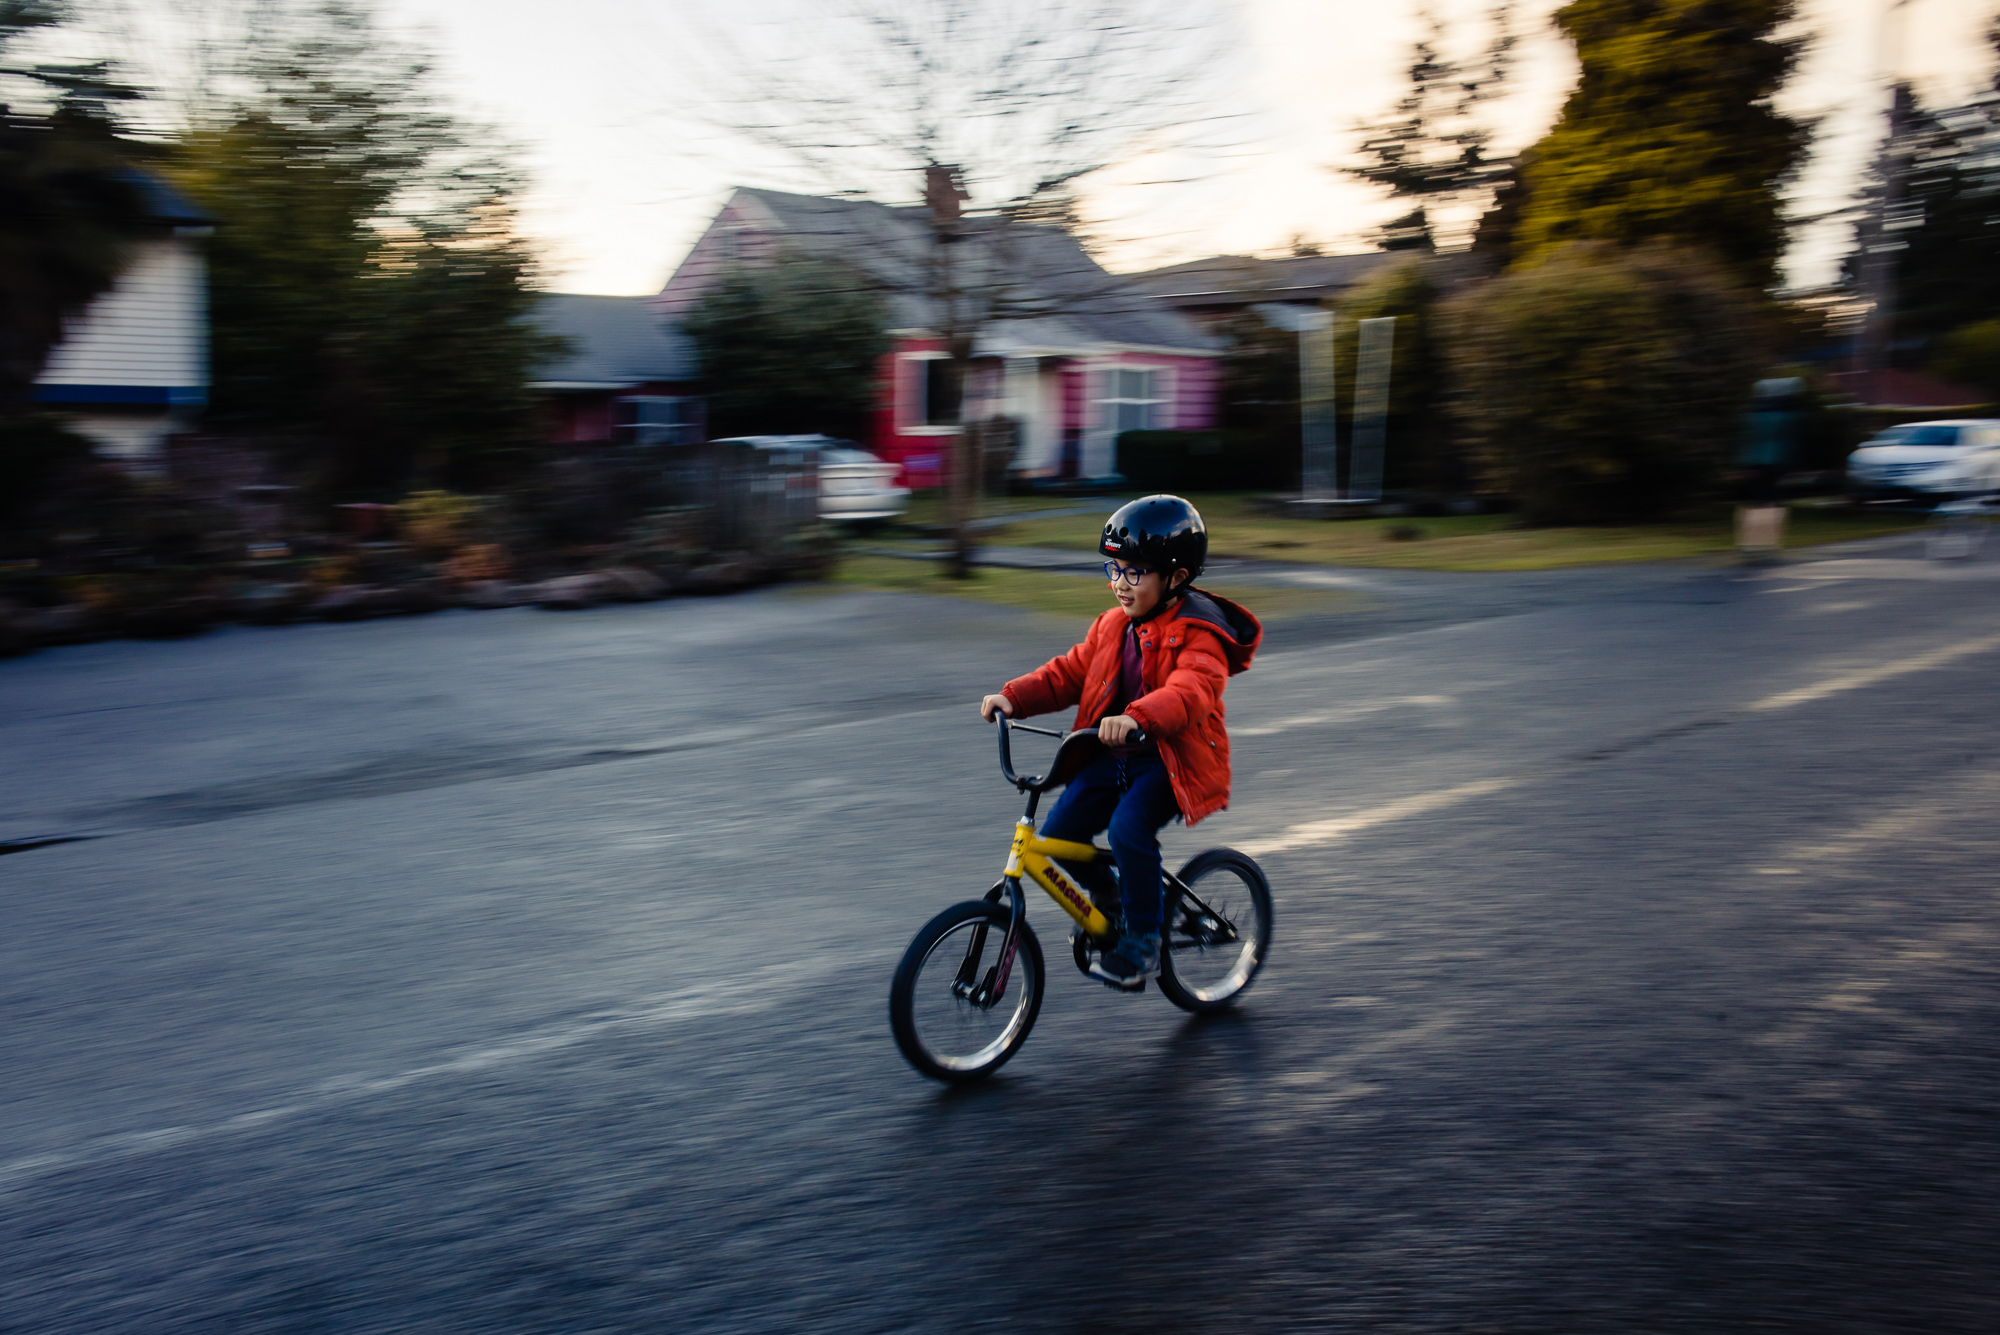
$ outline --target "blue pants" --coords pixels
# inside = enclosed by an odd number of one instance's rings
[[[1158,935],[1161,929],[1163,889],[1158,831],[1179,813],[1166,768],[1157,753],[1145,753],[1123,760],[1103,755],[1072,778],[1044,820],[1041,833],[1045,837],[1089,843],[1098,832],[1108,830],[1108,841],[1119,871],[1127,931],[1134,935]]]

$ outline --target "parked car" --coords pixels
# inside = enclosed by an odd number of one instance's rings
[[[774,458],[812,458],[817,471],[818,517],[823,521],[876,522],[897,517],[907,508],[910,489],[894,484],[899,468],[848,441],[818,434],[744,436],[709,442],[713,445],[749,445]]]
[[[872,453],[840,441],[821,449],[819,463],[820,485],[820,518],[830,521],[877,522],[901,515],[907,507],[910,489],[895,484],[899,465],[887,462]]]
[[[1846,483],[1848,494],[1858,501],[1909,500],[1933,503],[2000,490],[2000,419],[1965,419],[1907,424],[1887,428],[1852,452],[1847,460]]]

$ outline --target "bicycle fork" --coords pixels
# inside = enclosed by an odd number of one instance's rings
[[[996,1004],[1004,995],[1018,948],[1019,928],[1025,917],[1025,898],[1018,875],[1007,875],[986,893],[985,901],[997,903],[1004,892],[1010,900],[1010,916],[997,962],[988,969],[983,979],[978,978],[978,967],[983,956],[990,925],[986,921],[976,924],[952,988],[954,994],[983,1009]]]

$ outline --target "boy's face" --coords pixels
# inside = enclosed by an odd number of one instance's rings
[[[1121,609],[1128,617],[1136,619],[1145,616],[1155,608],[1168,590],[1184,580],[1186,571],[1175,571],[1172,587],[1156,569],[1140,564],[1114,561],[1107,565],[1123,567],[1111,576],[1110,587]]]

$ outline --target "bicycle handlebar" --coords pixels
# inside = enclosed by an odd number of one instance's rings
[[[1061,759],[1066,748],[1080,740],[1098,741],[1098,731],[1095,727],[1063,733],[1016,722],[1003,713],[996,713],[1001,768],[1006,778],[1021,792],[1043,793],[1053,786],[1050,781],[1061,769]],[[1010,731],[1017,729],[1060,738],[1061,742],[1047,772],[1037,776],[1021,776],[1016,773],[1011,762]],[[1142,744],[1147,738],[1143,731],[1135,731],[1129,741]]]

